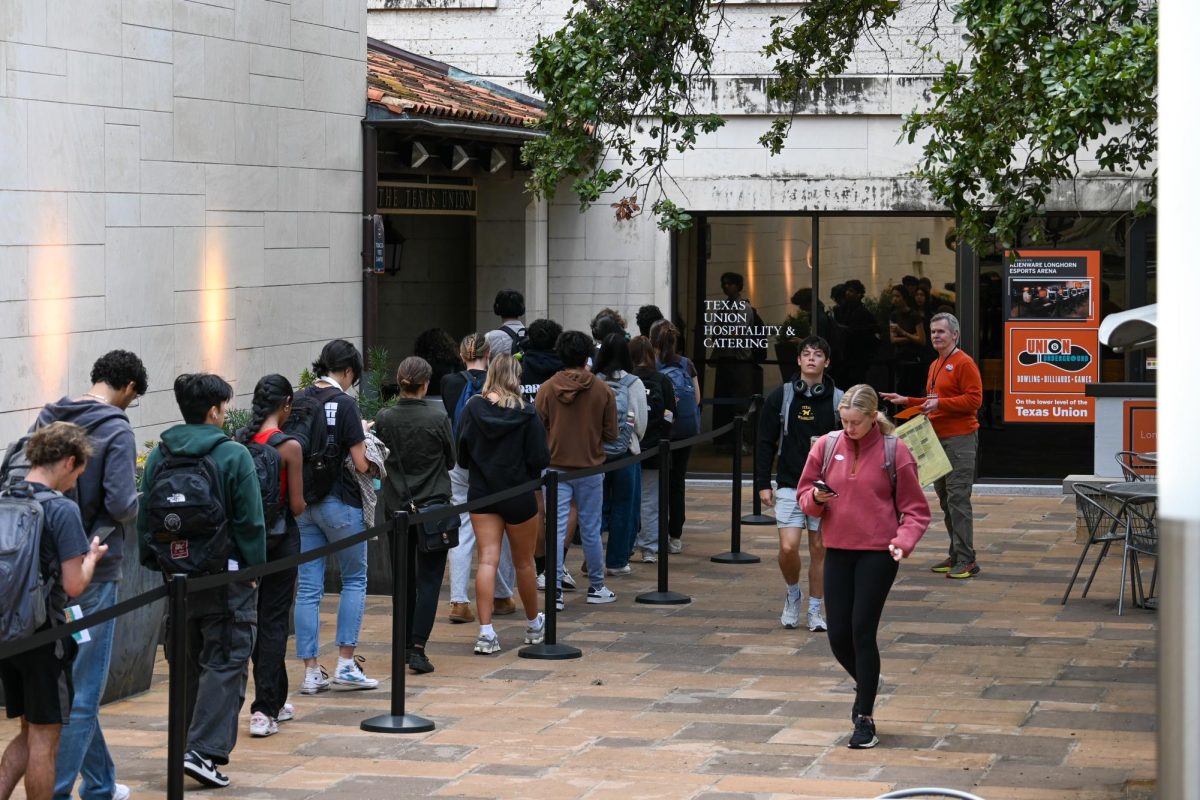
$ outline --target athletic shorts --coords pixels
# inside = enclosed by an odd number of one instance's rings
[[[24,717],[31,724],[68,724],[73,698],[71,667],[79,646],[68,636],[32,650],[0,661],[0,681],[3,685],[8,719]]]
[[[476,510],[471,513],[480,514],[492,514],[499,515],[507,526],[526,522],[537,514],[539,510],[535,493],[531,491],[519,496],[498,502]]]
[[[808,515],[796,504],[796,488],[779,488],[775,494],[776,499],[775,506],[777,522],[777,528],[805,528],[818,532],[822,518]]]

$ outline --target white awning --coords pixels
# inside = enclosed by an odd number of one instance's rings
[[[1101,343],[1119,351],[1142,349],[1155,345],[1157,337],[1157,303],[1108,315],[1100,324],[1099,335]]]

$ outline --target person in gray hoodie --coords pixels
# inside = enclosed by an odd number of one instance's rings
[[[44,406],[32,428],[36,430],[57,421],[74,423],[87,430],[94,453],[76,484],[77,499],[87,538],[97,537],[109,547],[106,557],[97,564],[92,582],[76,601],[86,618],[115,604],[123,571],[125,528],[135,521],[138,507],[135,479],[136,445],[133,431],[125,412],[148,390],[147,370],[137,355],[125,350],[112,350],[95,361],[90,374],[91,388],[78,397],[65,397]],[[84,798],[113,798],[120,800],[129,796],[129,788],[116,782],[115,768],[97,714],[108,676],[115,620],[89,628],[90,641],[81,642],[71,671],[75,692],[68,725],[63,726],[56,759],[55,798],[70,798],[76,779],[80,777],[79,795]]]

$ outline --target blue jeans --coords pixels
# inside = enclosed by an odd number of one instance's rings
[[[74,695],[69,724],[62,727],[55,767],[55,800],[68,800],[77,777],[82,776],[79,794],[85,800],[112,800],[115,783],[115,768],[98,719],[99,705],[107,682],[115,625],[115,619],[87,629],[91,640],[80,644],[72,668]],[[68,605],[79,604],[85,617],[110,607],[117,602],[119,583],[115,581],[92,582],[82,595]]]
[[[342,584],[336,622],[336,645],[356,647],[364,613],[367,581],[367,545],[365,541],[337,552]],[[330,496],[307,508],[297,521],[300,532],[301,552],[308,552],[330,543],[341,541],[363,530],[362,510],[348,505],[336,497]],[[301,658],[316,658],[319,648],[319,621],[320,603],[324,593],[325,559],[317,559],[300,565],[294,615],[297,656]]]
[[[606,504],[610,510],[608,522],[608,542],[606,554],[606,567],[619,568],[628,564],[639,525],[640,510],[641,464],[636,463],[604,474],[604,492]]]
[[[559,568],[557,585],[560,590],[563,571],[563,559],[568,519],[572,498],[574,498],[578,514],[578,526],[588,570],[589,586],[596,589],[604,584],[604,556],[601,538],[601,517],[603,502],[603,476],[599,474],[572,480],[563,480],[558,483],[557,500],[557,551]],[[547,497],[547,502],[552,502],[551,498]]]

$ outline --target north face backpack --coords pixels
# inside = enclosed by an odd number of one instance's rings
[[[271,435],[265,443],[246,442],[245,445],[251,454],[260,488],[264,514],[264,520],[268,537],[283,536],[286,532],[286,521],[287,499],[284,495],[281,483],[281,475],[283,463],[278,447],[293,438],[279,431]]]
[[[311,505],[323,499],[331,492],[342,470],[342,451],[330,435],[324,405],[342,391],[336,387],[330,387],[311,394],[302,395],[294,398],[291,412],[283,428],[284,434],[298,441],[303,451],[302,478],[305,503]]]
[[[605,378],[605,382],[613,391],[616,401],[616,410],[618,425],[618,435],[616,440],[603,442],[603,449],[606,457],[613,457],[627,455],[632,441],[636,433],[634,425],[630,424],[628,417],[631,407],[630,391],[633,385],[638,379],[634,374],[625,373],[618,379]]]
[[[695,390],[688,368],[688,360],[683,356],[677,364],[667,364],[659,363],[658,368],[672,383],[676,397],[676,408],[671,436],[673,440],[683,439],[696,435],[700,428],[699,410]]]
[[[467,403],[471,398],[480,394],[485,378],[472,376],[469,371],[464,370],[460,373],[465,378],[466,382],[456,403],[452,420],[453,435],[456,441],[458,436],[460,420]]]
[[[42,503],[61,494],[54,491],[35,491],[25,482],[0,490],[0,642],[11,642],[31,634],[44,625],[49,617],[49,584],[42,576],[40,565],[41,540],[45,516]]]
[[[223,437],[203,455],[185,455],[172,453],[165,443],[159,443],[160,460],[144,496],[147,524],[144,542],[153,553],[164,574],[180,573],[191,576],[219,573],[227,570],[231,547],[220,474],[210,453],[230,439]]]

